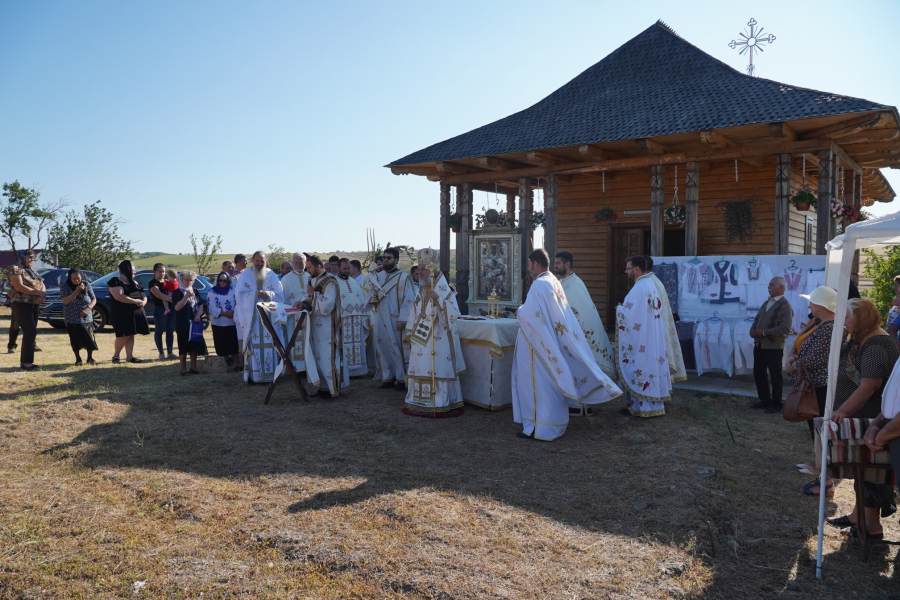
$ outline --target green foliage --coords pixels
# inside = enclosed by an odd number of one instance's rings
[[[281,264],[286,261],[291,263],[293,253],[285,251],[284,247],[273,244],[269,244],[269,251],[267,254],[267,266],[278,273],[280,273]]]
[[[17,180],[12,183],[4,183],[2,187],[4,200],[0,204],[0,234],[14,252],[18,250],[16,240],[27,240],[27,249],[33,249],[40,245],[42,234],[53,222],[57,216],[68,203],[64,200],[49,204],[40,205],[40,194],[37,189],[24,187]]]
[[[57,255],[58,264],[67,267],[75,267],[103,274],[114,270],[121,261],[133,256],[132,242],[121,237],[118,232],[118,226],[124,223],[124,219],[117,219],[107,210],[101,207],[99,201],[84,206],[82,214],[75,210],[67,212],[62,223],[54,223],[50,231],[45,251]]]
[[[414,258],[417,249],[412,246],[406,245],[392,245],[389,241],[385,247],[392,247],[396,249],[401,253],[406,254],[408,258],[412,261]],[[378,252],[378,254],[382,254],[382,252]]]
[[[741,199],[725,201],[716,205],[716,210],[724,212],[723,219],[725,227],[726,241],[730,246],[736,239],[746,244],[752,237],[753,231],[763,229],[755,218],[754,207],[758,204],[765,204],[758,196],[754,195],[746,199]]]
[[[202,235],[199,245],[193,233],[189,238],[192,246],[192,255],[197,266],[197,274],[202,275],[207,274],[212,264],[215,260],[215,256],[221,251],[222,239],[219,235],[214,239],[210,236]]]
[[[158,256],[163,256],[167,254],[164,252],[142,252],[144,253],[139,253],[134,256],[135,260],[139,260],[151,258],[154,258]]]
[[[861,248],[862,260],[865,264],[863,275],[873,280],[872,290],[866,290],[862,293],[875,303],[883,319],[886,319],[895,295],[893,288],[893,279],[896,275],[900,275],[900,246],[887,246],[884,253],[880,254],[869,248]]]

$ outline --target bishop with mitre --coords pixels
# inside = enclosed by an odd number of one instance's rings
[[[418,252],[419,287],[406,326],[406,334],[410,343],[410,354],[408,372],[406,377],[407,389],[405,414],[435,418],[439,416],[457,416],[462,414],[463,399],[458,375],[466,369],[456,328],[456,322],[460,315],[455,293],[439,268],[439,253],[429,247]]]
[[[570,307],[560,282],[548,271],[549,258],[545,250],[537,249],[528,256],[528,272],[534,280],[530,288],[525,302],[517,311],[516,316],[520,329],[517,337],[512,374],[513,413],[515,422],[523,424],[523,431],[516,435],[550,441],[564,435],[569,417],[568,399],[584,404],[599,404],[620,396],[622,392],[597,364],[579,323]]]

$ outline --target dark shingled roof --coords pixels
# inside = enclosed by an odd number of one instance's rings
[[[796,87],[765,79],[749,77],[707,54],[678,36],[659,21],[534,106],[482,127],[433,145],[393,162],[389,166],[416,164],[585,144],[659,136],[670,134],[884,109],[889,107],[861,99]]]

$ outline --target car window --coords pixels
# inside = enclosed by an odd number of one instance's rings
[[[135,275],[135,280],[139,283],[145,288],[146,288],[153,276],[153,272],[149,273],[143,273]]]
[[[100,276],[99,274],[90,273],[86,272],[82,272],[82,277],[88,281],[86,282],[92,283],[97,280]]]
[[[204,291],[205,287],[201,281],[200,278],[196,278],[192,286],[195,290],[200,291]]]

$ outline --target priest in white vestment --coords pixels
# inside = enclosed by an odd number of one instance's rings
[[[666,340],[663,296],[658,289],[648,265],[647,257],[633,256],[626,261],[626,274],[634,281],[634,285],[616,311],[616,333],[617,365],[620,383],[626,391],[630,404],[622,413],[638,417],[653,417],[665,414],[664,402],[669,400],[672,387],[672,374]]]
[[[260,322],[256,307],[257,302],[270,302],[283,303],[283,289],[276,273],[266,267],[266,253],[258,251],[252,256],[252,265],[241,273],[241,277],[234,283],[236,302],[234,318],[244,358],[244,376],[246,381],[270,381],[276,362],[276,352],[272,346],[269,335]]]
[[[396,248],[384,249],[382,270],[376,273],[372,286],[375,305],[374,335],[377,369],[374,379],[382,382],[381,388],[395,387],[405,391],[406,366],[410,360],[403,341],[403,334],[414,298],[410,276],[398,268],[399,252]]]
[[[650,271],[651,278],[656,286],[663,304],[662,317],[665,322],[665,332],[667,357],[673,382],[686,381],[687,377],[685,365],[676,327],[673,313],[667,292],[663,283],[653,272],[653,257],[645,256],[647,267]]]
[[[463,399],[458,375],[466,369],[456,328],[456,322],[460,315],[455,293],[450,287],[439,267],[439,253],[428,247],[418,252],[419,290],[414,300],[406,327],[406,335],[410,341],[410,356],[408,372],[406,377],[407,391],[404,413],[415,416],[432,417],[443,416],[457,416],[462,414]]]
[[[341,315],[341,333],[344,365],[351,377],[363,376],[368,374],[368,368],[366,356],[366,341],[369,331],[369,319],[371,311],[371,306],[368,300],[368,296],[355,279],[350,276],[350,261],[344,257],[339,263],[339,269],[337,282],[340,290]]]
[[[549,259],[545,250],[537,249],[528,256],[528,272],[534,279],[524,304],[517,310],[516,317],[520,327],[516,342],[512,374],[512,389],[514,422],[523,424],[523,431],[516,435],[550,441],[564,435],[569,419],[568,398],[583,404],[599,404],[620,396],[622,392],[598,365],[579,324],[567,301],[561,283],[548,271]]]
[[[307,270],[313,279],[307,291],[309,297],[303,306],[309,311],[311,324],[310,348],[306,351],[306,360],[310,362],[310,353],[314,358],[319,377],[319,390],[312,396],[319,397],[329,395],[333,398],[339,396],[340,390],[349,386],[349,374],[342,364],[341,335],[341,310],[340,293],[337,280],[326,272],[320,258],[311,255],[307,261]]]
[[[377,265],[372,261],[367,269],[368,271],[360,276],[359,282],[368,303],[368,319],[369,323],[366,344],[366,359],[369,375],[375,375],[378,371],[377,366],[374,337],[375,309],[375,304],[372,304],[374,293],[374,288],[377,287],[376,278]]]
[[[300,308],[307,299],[307,288],[311,280],[305,269],[306,254],[298,252],[293,254],[291,262],[292,271],[284,275],[281,280],[285,304],[294,308]],[[304,341],[307,337],[305,332],[301,330],[291,351],[292,362],[297,372],[306,370],[304,352]],[[293,332],[294,318],[290,319],[286,331],[289,337]]]

